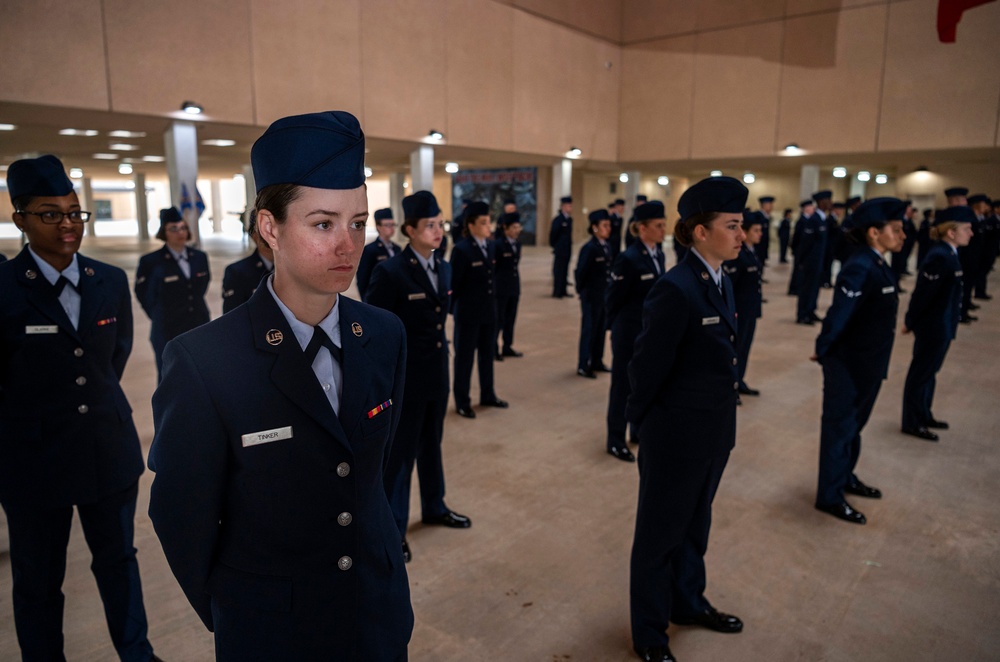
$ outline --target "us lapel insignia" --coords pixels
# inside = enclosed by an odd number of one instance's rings
[[[701,271],[701,278],[706,281],[710,278],[709,277],[708,273],[703,271],[702,273]]]
[[[416,265],[417,264],[417,260],[415,258],[411,258],[410,261],[410,262],[412,265]]]
[[[37,278],[37,273],[33,270],[29,269],[25,272],[25,276],[30,280],[33,280]]]
[[[88,276],[92,276],[96,273],[94,271],[91,267],[87,267],[86,269],[85,267],[85,274]]]
[[[283,340],[283,334],[280,330],[274,329],[269,330],[265,336],[266,341],[272,346],[276,346],[280,344]]]
[[[359,323],[355,322],[351,326],[352,331],[356,337],[361,337],[363,333],[362,327]]]

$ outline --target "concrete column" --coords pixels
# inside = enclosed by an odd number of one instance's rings
[[[426,145],[421,145],[410,154],[410,173],[412,189],[411,193],[422,190],[433,191],[433,174],[434,152],[433,147]]]
[[[180,209],[183,217],[188,223],[194,243],[199,243],[198,213],[194,206],[198,168],[197,134],[195,125],[191,122],[175,121],[167,129],[164,134],[166,162],[169,180],[171,204]],[[188,196],[182,200],[184,193]],[[182,208],[182,204],[188,208]]]
[[[85,177],[81,179],[80,191],[81,205],[84,210],[91,211],[93,215],[86,225],[84,233],[88,236],[96,236],[95,227],[96,229],[96,214],[95,203],[93,195],[92,182],[90,177]]]
[[[850,182],[849,197],[859,196],[864,200],[866,190],[867,182],[859,181],[855,173],[851,178]]]
[[[801,166],[800,175],[800,200],[805,200],[810,198],[813,193],[819,190],[819,180],[820,166],[811,164],[805,164]]]
[[[405,182],[405,173],[394,173],[389,173],[389,190],[390,202],[389,206],[392,210],[394,219],[396,219],[397,225],[396,238],[403,237],[401,228],[403,223],[402,199],[407,195],[406,190],[403,185]]]
[[[558,212],[560,208],[560,198],[572,194],[572,177],[573,163],[571,159],[565,158],[553,165],[551,201],[550,216],[555,216]]]
[[[212,210],[213,232],[217,234],[222,232],[222,224],[224,211],[221,192],[221,184],[220,180],[215,179],[211,180],[212,202]]]
[[[627,223],[634,210],[635,200],[640,191],[640,187],[641,171],[627,171],[629,181],[623,185],[623,197],[625,200],[624,218],[622,222]],[[627,232],[627,228],[623,226],[622,231],[623,236]]]
[[[146,178],[144,173],[133,171],[133,177],[136,211],[136,215],[138,226],[138,236],[141,241],[148,241],[150,238],[148,226],[148,205],[145,187]]]

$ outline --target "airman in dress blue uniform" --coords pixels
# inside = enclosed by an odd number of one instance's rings
[[[162,356],[165,345],[170,340],[209,321],[210,314],[204,298],[211,278],[208,259],[205,253],[186,244],[191,239],[188,226],[177,209],[172,207],[160,211],[160,229],[155,237],[166,243],[161,249],[142,256],[139,261],[135,283],[136,297],[151,321],[150,338],[156,360],[158,379],[162,376]]]
[[[494,390],[494,368],[496,341],[495,246],[489,238],[491,233],[489,207],[485,202],[475,201],[465,211],[466,238],[456,244],[451,254],[455,352],[453,391],[458,414],[467,418],[475,418],[475,411],[471,408],[470,386],[473,361],[477,358],[480,393],[480,405],[507,409],[509,403],[498,398]]]
[[[785,209],[778,228],[779,248],[779,261],[782,265],[788,262],[787,255],[791,233],[791,219],[792,209]]]
[[[596,378],[596,372],[611,372],[603,363],[603,357],[606,335],[605,299],[610,278],[612,260],[610,246],[607,242],[610,232],[610,219],[606,210],[600,209],[589,213],[588,232],[594,236],[581,247],[574,275],[576,287],[581,303],[581,328],[578,350],[577,375],[589,378]]]
[[[800,216],[795,223],[793,228],[790,246],[793,257],[792,273],[789,279],[788,292],[790,296],[799,296],[804,272],[804,261],[800,261],[798,256],[799,246],[805,233],[805,229],[810,223],[810,218],[815,214],[815,202],[811,199],[800,201]]]
[[[963,291],[963,273],[957,249],[967,244],[971,236],[974,213],[967,206],[954,206],[939,212],[936,216],[929,237],[936,241],[921,264],[905,318],[903,333],[913,332],[914,338],[913,353],[904,388],[902,414],[902,431],[907,434],[935,442],[939,437],[931,429],[948,429],[948,423],[935,419],[932,412],[937,373],[942,366],[951,342],[955,338],[960,317]]]
[[[607,453],[625,462],[634,462],[635,458],[626,443],[626,405],[631,390],[628,375],[628,364],[632,357],[635,341],[641,331],[643,302],[654,283],[665,271],[665,259],[660,247],[666,231],[664,204],[659,201],[649,201],[636,210],[636,217],[629,230],[638,238],[614,262],[606,299],[607,326],[611,329],[612,362],[607,421]],[[639,442],[637,427],[632,424],[629,437],[634,444]]]
[[[403,232],[410,240],[409,245],[395,256],[375,267],[367,295],[368,303],[394,313],[403,323],[406,332],[407,354],[404,402],[396,435],[385,472],[385,487],[402,542],[404,560],[411,561],[412,553],[406,538],[409,517],[411,485],[414,463],[418,470],[422,519],[425,524],[436,524],[456,528],[469,528],[472,520],[449,509],[444,503],[445,483],[441,448],[444,421],[449,397],[449,352],[445,329],[451,295],[451,267],[436,251],[443,237],[443,220],[435,197],[427,190],[403,198],[404,221]]]
[[[14,623],[23,660],[63,660],[63,601],[62,587],[74,505],[80,516],[113,645],[121,660],[144,661],[155,659],[149,642],[134,539],[134,519],[139,477],[143,470],[141,449],[128,402],[119,383],[134,341],[128,280],[123,270],[77,254],[89,213],[83,210],[59,159],[48,155],[15,161],[7,170],[7,185],[14,208],[13,221],[29,240],[18,256],[0,266],[0,502],[6,514],[9,535]]]
[[[520,283],[519,264],[522,251],[522,245],[518,238],[521,231],[520,215],[516,211],[505,213],[498,222],[498,236],[495,242],[497,299],[497,342],[502,336],[503,347],[497,346],[496,359],[501,362],[505,357],[519,358],[524,354],[513,348],[514,330],[520,294]]]
[[[763,228],[759,214],[745,214],[743,222],[743,230],[747,237],[736,260],[727,261],[723,267],[732,282],[738,326],[737,344],[739,387],[738,391],[740,395],[759,396],[759,390],[750,388],[744,381],[750,351],[756,327],[757,320],[762,314],[762,270],[758,255],[754,249],[760,240]]]
[[[648,196],[639,193],[636,197],[633,209],[633,212],[628,221],[625,227],[630,228],[633,222],[636,221],[636,210],[648,201]],[[635,242],[637,237],[629,231],[627,229],[624,233],[625,237],[625,247],[628,248],[631,244]]]
[[[148,460],[155,474],[150,497],[150,516],[173,574],[205,626],[214,633],[217,660],[366,660],[398,662],[406,659],[413,618],[400,537],[385,491],[383,474],[400,417],[406,359],[405,330],[396,315],[342,296],[352,283],[364,243],[368,213],[364,171],[364,136],[355,117],[339,110],[279,119],[252,146],[258,232],[275,253],[275,272],[244,306],[168,343],[164,355],[164,377],[153,398],[155,434]]]
[[[757,219],[754,223],[760,225],[761,231],[761,239],[753,248],[758,260],[760,267],[761,278],[763,278],[763,271],[769,257],[770,230],[771,216],[773,209],[775,198],[772,196],[763,196],[758,198],[759,205],[759,209],[756,213]]]
[[[881,498],[881,491],[863,483],[854,472],[861,451],[861,431],[868,421],[882,382],[886,378],[895,332],[898,298],[896,280],[883,256],[886,251],[897,252],[903,243],[902,221],[907,204],[894,198],[873,198],[859,206],[853,215],[851,235],[860,245],[839,272],[832,304],[825,318],[811,358],[822,364],[824,381],[818,485],[815,505],[817,509],[849,522],[866,524],[866,517],[846,502],[844,492],[870,498]]]
[[[624,221],[623,216],[625,201],[621,198],[617,198],[608,205],[608,209],[609,219],[611,223],[611,232],[608,241],[611,248],[612,260],[616,259],[622,250],[622,236]],[[627,235],[628,228],[624,228]]]
[[[976,223],[974,227],[976,234],[974,241],[978,241],[979,245],[978,251],[979,255],[973,285],[973,297],[978,300],[991,300],[992,298],[987,292],[988,275],[997,256],[996,249],[996,239],[997,231],[994,226],[994,218],[992,212],[992,202],[986,194],[976,194],[968,198],[968,202],[976,218]]]
[[[252,295],[261,284],[264,277],[270,274],[273,270],[273,254],[268,246],[260,240],[256,228],[256,213],[251,210],[248,232],[250,239],[255,242],[256,248],[252,254],[226,267],[223,279],[222,293],[223,303],[223,314],[227,313],[249,300]]]
[[[366,298],[373,271],[378,264],[392,258],[402,250],[400,246],[391,241],[396,229],[396,225],[391,208],[384,208],[375,211],[374,218],[378,237],[373,241],[365,246],[357,272],[357,283],[359,294],[362,300],[367,302]]]
[[[673,662],[666,631],[669,624],[698,625],[720,632],[737,633],[744,627],[740,618],[717,611],[704,596],[706,581],[704,560],[711,521],[711,505],[735,440],[738,375],[736,348],[737,325],[730,280],[721,269],[723,261],[737,257],[745,236],[740,224],[749,190],[740,182],[730,177],[713,177],[697,183],[683,193],[677,205],[682,220],[675,228],[675,241],[692,246],[682,262],[657,280],[644,302],[642,327],[629,368],[632,389],[625,417],[639,427],[642,441],[637,459],[640,473],[638,512],[631,558],[630,594],[632,639],[635,650],[644,661]]]
[[[549,244],[553,251],[553,297],[560,298],[568,296],[567,292],[569,264],[572,250],[572,205],[573,201],[571,196],[565,196],[560,199],[560,212],[552,220],[549,237]]]
[[[917,240],[918,244],[917,251],[917,267],[919,268],[922,264],[934,242],[930,238],[930,230],[932,225],[934,210],[929,208],[923,210],[922,214],[923,218],[918,228]]]
[[[981,222],[979,216],[974,214],[975,219],[972,223],[972,237],[967,245],[958,250],[958,255],[963,268],[963,290],[962,313],[959,323],[968,324],[979,319],[972,315],[971,311],[976,310],[980,307],[971,300],[980,265],[982,244],[980,226]],[[959,206],[969,206],[968,188],[962,187],[952,187],[945,190],[948,207]]]
[[[827,216],[832,204],[830,191],[820,191],[812,195],[817,207],[812,214],[802,219],[801,224],[801,232],[798,243],[795,247],[795,268],[799,276],[798,288],[797,323],[811,325],[820,320],[816,313],[819,291],[822,284],[822,273],[825,256],[828,230]],[[798,225],[796,231],[800,230]]]

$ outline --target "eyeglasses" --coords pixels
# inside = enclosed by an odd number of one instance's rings
[[[165,230],[168,232],[178,233],[179,232],[188,232],[188,226],[186,225],[166,226]]]
[[[39,217],[42,223],[55,225],[61,223],[64,218],[68,218],[72,224],[81,224],[87,222],[91,217],[93,213],[86,211],[76,210],[68,212],[54,211],[35,212],[23,210],[15,212],[24,215],[34,215]]]

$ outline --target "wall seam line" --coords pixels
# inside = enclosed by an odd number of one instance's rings
[[[106,80],[106,90],[108,111],[113,113],[114,109],[112,90],[110,60],[108,41],[108,32],[106,20],[105,4],[105,0],[100,0],[100,9],[102,32],[102,42],[104,53],[104,64]]]
[[[887,55],[889,46],[889,37],[891,6],[891,2],[887,1],[885,5],[885,22],[882,60],[880,74],[880,79],[877,109],[873,151],[876,155],[880,150],[880,132],[884,102]]]

